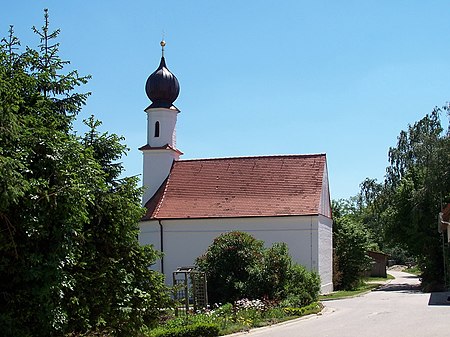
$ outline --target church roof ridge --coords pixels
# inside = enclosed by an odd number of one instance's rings
[[[289,158],[297,158],[320,157],[326,157],[326,153],[313,153],[309,154],[285,154],[263,155],[252,155],[242,156],[220,157],[199,158],[181,159],[177,162],[202,161],[214,161],[235,160],[258,159],[266,159]]]

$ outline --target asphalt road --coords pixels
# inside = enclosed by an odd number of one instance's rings
[[[450,293],[435,293],[429,294],[421,293],[418,289],[419,282],[418,278],[407,273],[396,271],[389,271],[396,278],[378,290],[359,297],[324,302],[325,308],[321,315],[316,315],[302,318],[279,325],[253,330],[245,335],[252,337],[266,337],[270,336],[297,337],[320,336],[371,337],[406,336],[410,337],[421,336],[450,336],[450,304],[447,300]]]

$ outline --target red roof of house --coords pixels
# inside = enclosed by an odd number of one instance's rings
[[[449,222],[450,220],[450,203],[448,204],[447,204],[443,211],[443,221]]]
[[[264,156],[260,157],[245,157],[175,161],[168,178],[152,198],[146,203],[147,213],[143,220],[160,219],[236,217],[307,215],[315,215],[320,214],[320,208],[323,180],[326,169],[326,154],[316,154],[314,155]]]

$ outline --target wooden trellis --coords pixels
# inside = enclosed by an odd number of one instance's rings
[[[192,310],[195,312],[207,307],[208,303],[206,274],[204,272],[200,272],[190,265],[186,267],[180,267],[175,271],[173,273],[173,279],[174,299],[176,303],[175,312],[176,316],[183,314],[187,314]]]

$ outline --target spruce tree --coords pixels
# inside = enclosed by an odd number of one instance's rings
[[[141,247],[137,242],[138,222],[143,213],[140,203],[140,192],[136,178],[121,178],[123,167],[118,162],[126,149],[119,136],[98,133],[99,123],[92,118],[87,121],[90,131],[83,137],[77,137],[73,131],[73,122],[83,107],[89,94],[76,92],[79,86],[87,82],[89,76],[79,76],[77,71],[64,72],[67,61],[61,60],[58,53],[59,44],[55,42],[60,30],[50,32],[48,11],[46,10],[42,29],[32,28],[41,39],[38,51],[28,47],[19,54],[20,43],[11,27],[8,38],[3,39],[0,48],[0,322],[3,336],[61,336],[70,333],[80,334],[90,331],[102,331],[117,336],[135,334],[142,326],[153,324],[166,298],[162,275],[148,269],[158,255],[151,247]]]

